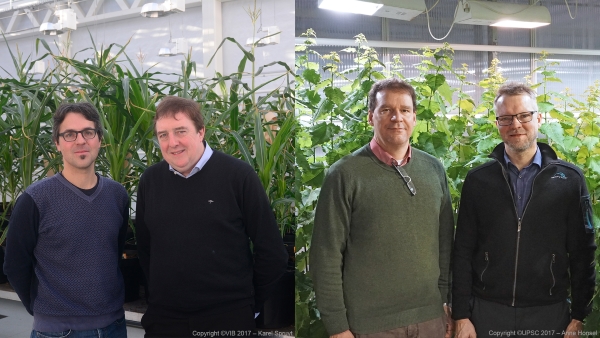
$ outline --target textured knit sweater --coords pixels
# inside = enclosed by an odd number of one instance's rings
[[[34,315],[34,329],[40,331],[87,330],[104,327],[123,316],[124,285],[118,264],[128,220],[128,195],[120,184],[100,176],[95,190],[89,197],[60,174],[32,184],[17,201],[10,219],[4,267],[10,282],[30,314]]]
[[[272,286],[285,271],[288,256],[279,233],[273,212],[264,190],[253,168],[246,163],[216,150],[201,171],[186,179],[169,171],[168,163],[163,161],[147,169],[141,177],[138,192],[136,223],[139,256],[142,267],[147,277],[149,289],[149,305],[156,312],[171,316],[182,316],[212,314],[253,304],[258,308],[264,302]]]
[[[450,301],[450,259],[453,236],[453,215],[445,172],[439,161],[424,152],[414,149],[410,162],[403,167],[414,182],[417,195],[411,196],[407,186],[395,169],[377,159],[368,145],[332,165],[322,187],[316,212],[310,257],[310,270],[314,283],[318,308],[330,335],[350,329],[353,333],[371,334],[430,320],[441,316],[443,312],[442,303]]]

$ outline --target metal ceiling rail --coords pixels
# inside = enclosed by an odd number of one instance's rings
[[[584,49],[550,48],[532,47],[510,46],[486,45],[464,44],[449,44],[454,50],[467,51],[496,52],[519,53],[526,53],[539,54],[544,51],[550,54],[575,55],[596,55],[600,56],[600,50]],[[425,47],[435,49],[443,46],[442,43],[403,42],[392,41],[368,41],[367,45],[371,47],[378,48],[417,49]],[[354,39],[342,39],[316,38],[317,46],[337,46],[348,47],[356,44]],[[302,45],[308,39],[304,37],[296,37],[294,42],[298,45]]]

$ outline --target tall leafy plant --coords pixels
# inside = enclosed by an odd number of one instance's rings
[[[300,125],[297,135],[297,181],[298,219],[296,233],[297,262],[296,285],[296,337],[327,337],[320,318],[310,277],[310,263],[309,258],[314,212],[320,188],[327,168],[341,157],[359,148],[371,139],[373,133],[367,125],[366,95],[374,81],[391,76],[403,78],[400,58],[396,56],[386,65],[380,63],[376,52],[365,45],[364,35],[355,36],[356,46],[322,55],[313,50],[317,41],[315,32],[309,29],[304,35],[305,43],[296,47],[296,112]],[[411,141],[412,145],[440,159],[447,171],[454,209],[458,210],[462,185],[468,170],[489,160],[486,155],[501,141],[494,123],[495,117],[493,102],[498,87],[507,80],[500,73],[499,60],[493,60],[487,70],[487,77],[477,83],[469,81],[468,65],[464,64],[457,67],[453,64],[453,49],[448,45],[435,49],[424,48],[412,54],[421,60],[414,66],[420,75],[406,80],[415,88],[417,95],[417,121]],[[584,172],[592,199],[596,227],[600,225],[600,176],[599,103],[600,81],[589,88],[583,100],[575,98],[567,92],[557,93],[548,91],[546,83],[560,81],[552,69],[555,64],[547,61],[547,54],[541,54],[537,62],[539,66],[535,71],[541,74],[541,81],[532,87],[539,87],[538,104],[544,119],[540,141],[550,143],[558,152],[560,157],[581,167]],[[587,319],[586,330],[592,332],[600,326],[600,295],[595,294],[592,314]],[[355,62],[344,71],[340,71],[340,53],[352,53]],[[474,99],[464,90],[468,86],[478,86],[482,91],[481,97]],[[459,84],[450,87],[449,79]]]

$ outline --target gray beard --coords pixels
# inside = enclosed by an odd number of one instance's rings
[[[531,141],[528,140],[528,142],[521,145],[517,147],[508,143],[505,143],[505,146],[518,153],[521,153],[526,151],[532,147],[532,145],[536,143],[536,141],[535,139]]]

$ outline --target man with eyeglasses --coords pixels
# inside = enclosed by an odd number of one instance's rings
[[[444,168],[438,160],[428,154],[410,146],[410,138],[416,123],[416,95],[412,86],[404,81],[393,78],[376,82],[370,90],[368,122],[374,128],[374,136],[370,143],[332,165],[322,186],[316,211],[310,257],[310,270],[314,283],[317,305],[326,328],[331,337],[340,338],[418,337],[425,338],[450,336],[452,327],[448,317],[450,298],[450,263],[454,224],[451,200]]]
[[[513,336],[546,337],[578,337],[583,329],[583,320],[590,313],[595,284],[594,239],[590,198],[582,172],[577,166],[558,159],[551,146],[536,141],[542,117],[537,111],[536,93],[524,84],[510,82],[499,88],[495,101],[496,123],[503,142],[496,147],[490,156],[493,160],[469,171],[462,189],[453,257],[453,313],[458,338]]]
[[[4,268],[10,282],[27,310],[34,318],[32,337],[102,337],[121,338],[127,336],[123,307],[124,299],[124,285],[118,262],[122,253],[129,216],[129,198],[123,186],[96,173],[94,166],[101,145],[102,127],[97,110],[90,103],[63,103],[53,115],[52,137],[57,149],[62,156],[63,166],[62,172],[32,184],[17,200],[9,221]]]

